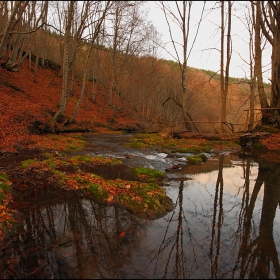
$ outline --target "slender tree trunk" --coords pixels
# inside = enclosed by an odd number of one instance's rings
[[[279,1],[271,1],[271,3],[269,2],[268,4],[272,10],[273,13],[276,20],[275,19],[274,23],[270,25],[273,26],[273,31],[272,54],[272,67],[271,71],[272,75],[271,82],[271,91],[270,106],[273,108],[280,108],[280,48],[279,50],[280,42],[280,20],[279,22],[280,14],[280,5]],[[280,109],[278,109],[273,112],[273,119],[277,127],[280,128]]]
[[[95,102],[96,92],[96,82],[97,84],[96,72],[95,65],[93,65],[92,80],[93,80],[92,83],[92,93],[90,97],[90,100],[93,102]],[[95,61],[94,62],[95,64]]]
[[[68,124],[74,123],[79,109],[84,97],[85,87],[86,87],[87,75],[87,71],[89,62],[89,58],[92,51],[92,45],[87,55],[86,61],[85,62],[85,66],[84,70],[83,79],[81,93],[79,100],[76,105],[74,112]]]
[[[256,1],[258,11],[261,11],[260,22],[262,32],[271,45],[272,46],[271,67],[271,83],[270,108],[280,108],[280,52],[279,48],[280,40],[280,1],[268,1],[265,3],[261,1]],[[272,125],[280,128],[280,109],[266,111],[268,112],[263,111],[263,115],[262,119],[263,123]]]
[[[221,92],[221,132],[224,133],[228,130],[226,130],[227,103],[227,99],[229,83],[229,68],[231,56],[231,4],[232,6],[231,1],[227,1],[228,3],[228,22],[227,37],[226,62],[226,66],[224,70],[224,34],[225,24],[224,14],[225,16],[224,7],[224,1],[221,1],[221,64],[220,62],[221,74],[220,84]]]
[[[274,39],[272,51],[272,90],[271,99],[270,101],[271,107],[275,107],[280,108],[280,52],[279,48],[280,44],[280,30],[277,29],[275,36],[274,34]]]
[[[253,37],[252,33],[250,31],[250,41],[249,45],[250,61],[249,63],[250,67],[250,80],[251,78],[250,89],[251,93],[250,93],[249,120],[249,124],[247,130],[251,133],[254,127],[254,107],[255,101],[256,81],[256,66],[254,62],[255,62],[253,58],[254,54]]]
[[[1,59],[6,56],[5,55],[7,45],[9,38],[10,33],[14,27],[14,26],[16,22],[16,18],[15,18],[18,11],[22,4],[23,3],[27,2],[25,1],[15,1],[14,6],[12,10],[11,14],[6,26],[0,45],[0,59]]]
[[[260,102],[261,108],[269,108],[269,105],[265,94],[263,82],[262,65],[262,53],[261,46],[260,25],[261,17],[260,2],[259,4],[257,0],[256,10],[256,14],[254,23],[255,35],[255,71],[257,79],[257,84]],[[251,2],[253,14],[254,12],[254,4],[252,3]],[[254,19],[254,14],[253,16],[253,21]]]
[[[222,133],[225,132],[225,127],[224,122],[226,122],[226,98],[224,86],[224,1],[221,1],[221,50],[220,69],[220,81],[221,101],[221,131]]]
[[[59,106],[59,109],[53,118],[53,131],[54,129],[54,125],[57,120],[58,117],[63,116],[65,111],[67,99],[67,90],[68,80],[69,60],[69,50],[70,38],[71,26],[73,18],[73,14],[75,1],[69,1],[68,12],[65,39],[64,51],[63,68],[63,84],[61,98]]]

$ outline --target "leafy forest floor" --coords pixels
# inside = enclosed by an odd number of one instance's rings
[[[61,174],[63,170],[63,159],[60,154],[61,152],[82,149],[85,143],[81,137],[82,133],[53,134],[49,132],[52,116],[57,111],[60,99],[62,82],[59,69],[55,70],[39,67],[37,76],[28,68],[28,64],[24,64],[23,69],[19,72],[8,72],[0,67],[0,90],[1,94],[0,111],[0,234],[0,240],[4,237],[3,229],[12,225],[18,208],[33,207],[18,197],[14,197],[8,190],[12,188],[17,188],[23,193],[32,187],[43,188],[45,184],[53,184],[55,180],[62,179]],[[107,90],[97,85],[96,98],[94,102],[85,97],[78,114],[76,123],[66,129],[88,131],[95,133],[117,133],[121,131],[160,132],[164,130],[163,124],[149,122],[142,116],[138,114],[122,99],[115,100],[115,106],[109,106],[107,99]],[[280,162],[280,133],[274,133],[261,141],[267,151],[261,155],[265,159]],[[81,82],[76,81],[73,94],[69,96],[65,113],[69,118],[74,111],[81,90]],[[107,202],[113,202],[114,196],[119,190],[114,190],[98,177],[98,184],[103,184],[106,194]],[[77,187],[77,180],[67,178],[66,190],[75,191]],[[183,148],[190,147],[206,139],[189,138]],[[82,182],[90,182],[91,186],[96,184],[96,178],[90,178],[84,171]],[[127,184],[122,181],[119,185],[123,187],[123,193],[134,189],[133,183]],[[54,171],[48,167],[55,163],[62,169]],[[148,192],[158,196],[162,195],[154,190],[149,189]],[[22,163],[32,160],[26,168],[22,168]],[[141,183],[145,182],[143,176],[135,179]],[[170,209],[169,201],[165,201],[166,210]],[[224,145],[218,145],[216,149],[222,150]],[[134,193],[134,200],[140,199],[138,195]],[[87,95],[92,86],[89,81]],[[224,139],[234,139],[225,135]],[[0,241],[0,252],[3,248]],[[59,129],[63,129],[60,123]],[[45,166],[48,161],[49,166]]]

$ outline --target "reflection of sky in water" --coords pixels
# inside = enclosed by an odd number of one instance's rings
[[[245,181],[243,169],[241,166],[234,165],[237,163],[233,162],[234,166],[232,167],[223,167],[223,177],[224,187],[227,193],[228,192],[229,192],[233,195],[240,193],[241,196],[242,194],[243,193],[239,191],[244,188],[244,183]],[[203,186],[207,187],[207,189],[211,189],[215,188],[217,180],[218,174],[218,170],[213,171],[208,173],[204,173],[196,174],[193,177],[194,180],[198,182]],[[250,169],[250,189],[252,190],[254,186],[254,183],[257,178],[258,174],[258,165],[254,164]]]
[[[220,186],[216,189],[218,175],[218,169],[207,173],[201,173],[190,176],[191,179],[184,181],[182,211],[183,219],[182,223],[184,244],[185,250],[188,248],[193,251],[197,259],[189,259],[189,263],[198,262],[199,269],[195,272],[193,272],[192,277],[211,277],[201,270],[203,266],[207,272],[207,263],[210,267],[209,259],[206,252],[209,251],[212,240],[216,246],[219,244],[219,266],[225,268],[223,277],[228,278],[233,272],[235,263],[238,259],[241,239],[244,232],[241,226],[245,222],[242,214],[246,207],[242,211],[241,207],[244,196],[245,186],[244,170],[242,166],[242,162],[233,162],[233,167],[223,167],[222,173],[223,177],[223,191],[221,195],[220,190]],[[264,189],[264,183],[258,194],[252,215],[252,219],[250,223],[252,228],[247,240],[255,239],[259,234],[259,228],[263,205]],[[274,222],[273,234],[278,253],[280,252],[280,212],[277,206]],[[258,164],[250,164],[249,195],[251,197],[259,171]],[[175,202],[178,195],[180,182],[170,182],[170,186],[166,187],[167,194],[171,196]],[[179,206],[176,207],[177,214],[170,226],[170,232],[176,232],[178,225]],[[273,268],[270,273],[270,277],[275,278]],[[216,207],[214,206],[215,200],[215,195],[217,195]],[[169,212],[168,217],[172,217]],[[190,245],[188,240],[192,240]],[[222,200],[219,199],[222,194]],[[213,231],[215,235],[213,239]],[[219,232],[219,240],[217,239]],[[236,273],[235,277],[239,276]],[[168,219],[166,216],[164,220]]]

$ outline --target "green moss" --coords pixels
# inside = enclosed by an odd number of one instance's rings
[[[176,146],[175,143],[169,143],[168,142],[167,147],[170,147],[171,148]]]
[[[21,163],[21,167],[23,168],[27,168],[30,164],[36,163],[37,161],[33,159],[30,159],[26,160]]]
[[[56,159],[54,158],[50,158],[47,160],[48,166],[49,164],[50,169],[54,169],[56,166]]]
[[[188,163],[191,164],[195,165],[196,164],[200,164],[204,161],[203,160],[200,156],[188,156],[187,159]]]
[[[62,185],[68,180],[70,179],[62,172],[54,169],[52,169],[51,172],[61,178],[59,179],[58,184],[61,185]]]
[[[0,205],[2,205],[3,201],[6,197],[6,194],[4,192],[0,191]]]
[[[5,173],[1,172],[0,173],[0,181],[4,181],[4,182],[8,181],[8,177]]]
[[[0,190],[6,191],[10,189],[8,184],[4,183],[5,182],[0,182]]]
[[[76,182],[80,185],[91,186],[92,184],[92,182],[90,180],[86,179],[79,175],[78,174],[75,178]],[[100,176],[93,174],[91,174],[91,177],[96,178],[101,178]]]
[[[8,180],[8,176],[5,173],[1,172],[0,173],[0,204],[2,204],[4,199],[6,198],[6,192],[10,190],[10,188],[8,184],[7,185]]]
[[[67,144],[66,150],[69,151],[79,150],[82,148],[78,145],[70,144],[68,146]]]
[[[129,181],[124,181],[120,179],[114,179],[116,180],[111,180],[110,182],[110,186],[112,186],[117,187],[122,189],[126,189],[127,184],[129,184]]]
[[[203,160],[201,161],[206,162],[208,158],[205,154],[200,154],[199,157]]]
[[[206,153],[208,153],[212,151],[212,148],[207,145],[208,146],[201,147],[201,150]]]
[[[126,144],[130,147],[135,148],[141,148],[145,147],[144,143],[142,142],[133,142]]]
[[[109,196],[109,194],[107,190],[101,186],[97,184],[94,184],[90,182],[90,184],[88,188],[87,189],[93,196],[98,202],[104,202]]]
[[[162,149],[166,148],[171,150],[171,152],[188,153],[194,153],[196,154],[204,152],[210,152],[219,145],[225,148],[234,148],[239,146],[236,143],[228,140],[220,140],[219,141],[220,137],[215,137],[211,140],[201,141],[196,142],[189,139],[176,139],[163,137],[159,134],[139,134],[132,138],[129,147],[146,148],[146,147],[153,148],[162,148]]]
[[[141,167],[136,167],[131,170],[137,175],[143,175],[147,176],[147,180],[151,182],[156,180],[160,180],[164,178],[166,176],[164,172],[157,170],[149,168]]]
[[[144,203],[142,203],[142,202],[132,198],[128,193],[123,193],[119,194],[115,197],[116,203],[125,209],[133,213],[139,213],[144,211],[145,207]]]
[[[85,162],[87,163],[92,162],[93,159],[92,156],[86,154],[86,155],[75,156],[70,159],[75,160],[77,160],[79,162]]]
[[[116,200],[117,204],[121,206],[129,211],[133,213],[142,215],[146,216],[148,212],[152,213],[156,213],[158,215],[162,215],[160,214],[165,213],[171,203],[171,199],[167,196],[163,188],[155,184],[141,184],[135,187],[134,187],[131,193],[122,193],[117,195]]]
[[[101,156],[96,156],[92,157],[91,155],[82,155],[78,156],[75,156],[70,159],[72,160],[76,160],[80,163],[90,163],[95,161],[106,164],[118,164],[122,163],[121,160],[114,158],[105,158]]]

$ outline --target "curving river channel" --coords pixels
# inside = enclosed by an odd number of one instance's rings
[[[158,220],[145,220],[119,208],[111,206],[98,205],[89,199],[83,199],[64,194],[40,193],[36,194],[37,206],[25,212],[25,218],[11,233],[9,249],[1,251],[0,260],[1,277],[6,278],[14,274],[19,278],[33,279],[44,278],[68,279],[81,278],[141,279],[150,278],[157,279],[168,278],[203,279],[224,278],[228,279],[259,278],[280,278],[279,254],[280,250],[280,212],[279,208],[280,196],[280,165],[264,162],[256,162],[251,158],[229,153],[208,154],[209,159],[203,165],[188,165],[185,158],[189,154],[170,154],[162,150],[129,148],[123,145],[131,135],[96,135],[87,137],[89,143],[82,153],[120,158],[128,166],[144,166],[163,171],[174,164],[178,164],[182,169],[167,172],[167,177],[162,184],[175,206],[174,210]],[[113,179],[122,176],[120,169],[98,171],[106,178]],[[10,267],[8,262],[14,262]]]

